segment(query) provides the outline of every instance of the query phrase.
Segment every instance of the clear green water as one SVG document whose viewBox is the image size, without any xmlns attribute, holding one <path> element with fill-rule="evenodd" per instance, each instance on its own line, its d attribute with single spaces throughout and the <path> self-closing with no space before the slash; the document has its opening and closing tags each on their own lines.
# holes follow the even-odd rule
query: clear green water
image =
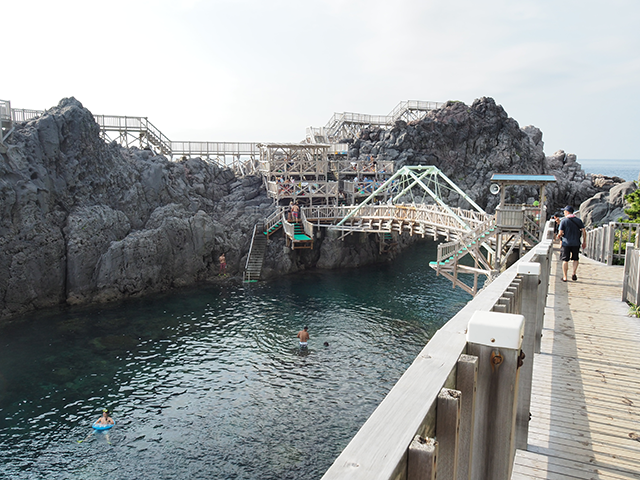
<svg viewBox="0 0 640 480">
<path fill-rule="evenodd" d="M 395 263 L 349 271 L 304 273 L 267 283 L 202 288 L 95 309 L 72 309 L 62 313 L 40 314 L 0 331 L 0 478 L 26 479 L 319 479 L 433 334 L 471 298 L 428 268 L 436 252 L 433 242 L 410 247 Z M 80 444 L 104 406 L 110 408 L 117 423 L 108 436 L 99 432 Z M 311 337 L 309 351 L 300 353 L 295 333 L 308 324 Z"/>
</svg>

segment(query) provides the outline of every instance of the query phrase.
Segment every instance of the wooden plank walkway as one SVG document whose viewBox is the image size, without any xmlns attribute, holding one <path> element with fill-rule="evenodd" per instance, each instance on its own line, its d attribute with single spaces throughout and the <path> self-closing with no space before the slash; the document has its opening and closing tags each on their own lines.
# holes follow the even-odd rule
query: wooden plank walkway
<svg viewBox="0 0 640 480">
<path fill-rule="evenodd" d="M 561 264 L 557 246 L 554 253 L 541 349 L 541 353 L 535 356 L 529 434 L 527 451 L 517 450 L 512 479 L 640 479 L 640 319 L 627 316 L 628 306 L 621 299 L 623 267 L 610 267 L 581 256 L 577 281 L 562 282 Z"/>
</svg>

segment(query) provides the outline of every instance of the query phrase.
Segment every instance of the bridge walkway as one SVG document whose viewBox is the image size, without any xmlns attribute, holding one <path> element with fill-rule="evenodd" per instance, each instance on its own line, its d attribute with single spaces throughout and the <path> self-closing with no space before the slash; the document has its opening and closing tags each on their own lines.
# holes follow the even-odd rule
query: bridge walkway
<svg viewBox="0 0 640 480">
<path fill-rule="evenodd" d="M 535 356 L 532 391 L 530 424 L 527 451 L 517 450 L 512 479 L 640 479 L 640 319 L 627 316 L 628 306 L 621 300 L 623 267 L 607 266 L 581 256 L 577 281 L 562 282 L 561 263 L 555 250 L 540 353 Z"/>
</svg>

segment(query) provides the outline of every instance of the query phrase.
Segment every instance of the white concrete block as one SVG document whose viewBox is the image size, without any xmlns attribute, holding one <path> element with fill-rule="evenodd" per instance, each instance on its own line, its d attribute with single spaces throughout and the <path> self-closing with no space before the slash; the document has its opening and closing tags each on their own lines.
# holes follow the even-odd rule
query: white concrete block
<svg viewBox="0 0 640 480">
<path fill-rule="evenodd" d="M 524 333 L 524 325 L 525 319 L 522 315 L 482 311 L 476 311 L 473 315 L 469 322 L 467 332 L 467 342 L 488 346 L 492 346 L 501 348 L 520 349 Z"/>
<path fill-rule="evenodd" d="M 536 262 L 519 262 L 517 269 L 517 273 L 524 275 L 540 275 L 540 264 Z"/>
</svg>

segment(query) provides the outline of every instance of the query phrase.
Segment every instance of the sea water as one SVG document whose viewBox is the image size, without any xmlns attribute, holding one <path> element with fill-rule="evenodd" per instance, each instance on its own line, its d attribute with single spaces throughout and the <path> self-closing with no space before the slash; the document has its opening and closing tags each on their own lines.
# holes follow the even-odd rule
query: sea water
<svg viewBox="0 0 640 480">
<path fill-rule="evenodd" d="M 617 176 L 627 181 L 638 181 L 640 174 L 640 160 L 618 160 L 578 159 L 578 163 L 580 163 L 584 171 L 588 173 L 599 174 L 610 176 Z"/>
<path fill-rule="evenodd" d="M 440 326 L 449 320 L 471 298 L 427 267 L 437 254 L 434 242 L 412 246 L 393 262 L 346 271 L 310 272 L 258 283 L 210 286 L 108 306 L 41 313 L 0 330 L 0 479 L 319 479 Z M 92 422 L 100 416 L 102 407 L 110 408 L 117 425 L 109 431 L 90 435 Z M 311 339 L 307 351 L 299 350 L 296 333 L 308 324 Z"/>
</svg>

